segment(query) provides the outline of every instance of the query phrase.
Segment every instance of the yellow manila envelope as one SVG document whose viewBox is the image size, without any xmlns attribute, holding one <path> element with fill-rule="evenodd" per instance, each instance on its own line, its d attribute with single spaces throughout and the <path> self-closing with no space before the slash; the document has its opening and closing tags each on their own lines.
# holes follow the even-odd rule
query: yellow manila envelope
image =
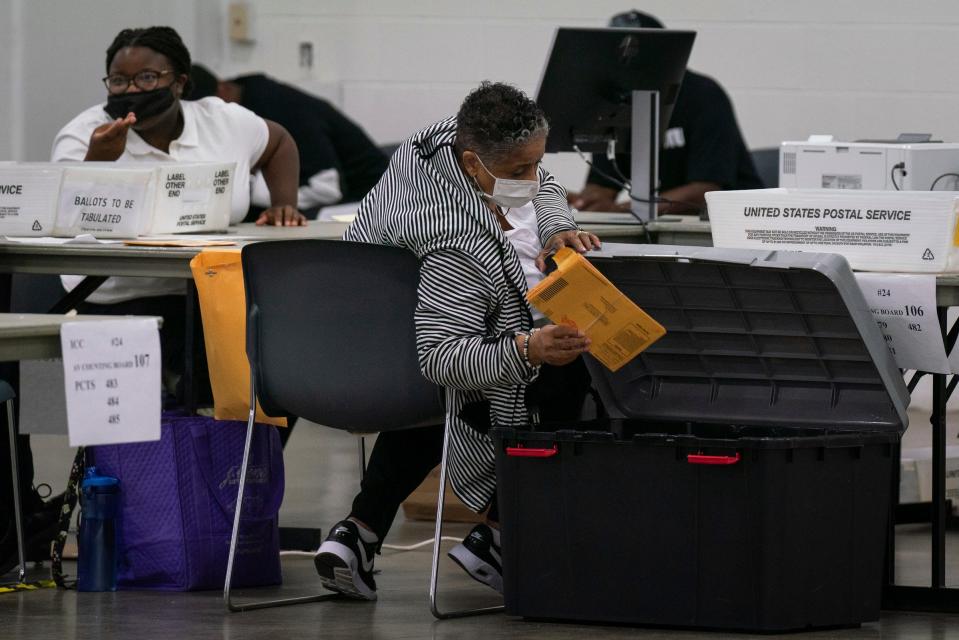
<svg viewBox="0 0 959 640">
<path fill-rule="evenodd" d="M 630 300 L 581 255 L 564 246 L 552 257 L 558 267 L 528 292 L 527 297 L 530 303 L 550 319 L 553 323 L 575 327 L 587 335 L 591 341 L 589 352 L 611 371 L 616 371 L 665 334 L 666 329 Z"/>
<path fill-rule="evenodd" d="M 249 412 L 250 367 L 246 354 L 246 301 L 240 249 L 207 249 L 197 254 L 190 263 L 199 299 L 211 385 L 214 397 L 214 417 L 218 420 L 246 420 Z M 266 416 L 257 402 L 256 422 L 286 427 L 286 419 Z"/>
</svg>

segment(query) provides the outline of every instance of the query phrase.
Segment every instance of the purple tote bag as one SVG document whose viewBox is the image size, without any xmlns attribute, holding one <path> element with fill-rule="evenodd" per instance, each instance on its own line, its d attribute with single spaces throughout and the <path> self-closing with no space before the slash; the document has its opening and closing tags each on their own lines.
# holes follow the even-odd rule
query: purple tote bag
<svg viewBox="0 0 959 640">
<path fill-rule="evenodd" d="M 118 517 L 118 589 L 185 590 L 220 589 L 224 583 L 247 424 L 234 421 L 219 421 L 206 417 L 163 414 L 161 441 L 91 447 L 92 460 L 101 474 L 114 476 L 120 479 L 120 507 Z M 254 429 L 234 575 L 235 587 L 273 585 L 281 583 L 279 552 L 278 513 L 285 489 L 282 449 L 276 428 L 258 424 Z"/>
</svg>

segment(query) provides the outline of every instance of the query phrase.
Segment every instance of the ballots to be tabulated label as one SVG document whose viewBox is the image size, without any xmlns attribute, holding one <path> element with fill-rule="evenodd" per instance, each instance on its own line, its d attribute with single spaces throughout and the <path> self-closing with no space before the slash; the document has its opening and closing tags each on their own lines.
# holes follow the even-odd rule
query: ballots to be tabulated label
<svg viewBox="0 0 959 640">
<path fill-rule="evenodd" d="M 130 318 L 116 320 L 67 322 L 62 325 L 61 334 L 68 431 L 71 446 L 80 446 L 148 441 L 160 439 L 161 381 L 161 365 L 158 323 L 154 318 Z"/>
<path fill-rule="evenodd" d="M 143 217 L 148 214 L 147 193 L 154 174 L 152 168 L 128 169 L 72 166 L 65 169 L 60 195 L 56 227 L 54 235 L 71 237 L 83 234 L 90 234 L 98 238 L 105 237 L 134 238 L 138 236 L 143 222 Z"/>
<path fill-rule="evenodd" d="M 872 314 L 885 338 L 886 343 L 899 368 L 936 373 L 951 373 L 938 320 L 936 302 L 936 278 L 932 275 L 875 274 L 857 273 L 856 278 Z"/>
<path fill-rule="evenodd" d="M 935 191 L 863 191 L 844 189 L 763 189 L 706 193 L 714 247 L 810 251 L 838 253 L 846 257 L 853 269 L 864 271 L 934 273 L 959 269 L 959 253 L 956 249 L 956 230 L 957 201 L 955 192 Z"/>
</svg>

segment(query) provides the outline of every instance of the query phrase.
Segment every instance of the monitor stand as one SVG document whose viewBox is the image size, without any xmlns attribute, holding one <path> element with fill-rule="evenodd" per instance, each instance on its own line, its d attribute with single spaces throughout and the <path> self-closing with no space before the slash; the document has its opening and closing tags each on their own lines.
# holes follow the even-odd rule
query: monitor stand
<svg viewBox="0 0 959 640">
<path fill-rule="evenodd" d="M 659 117 L 659 91 L 632 91 L 631 150 L 631 213 L 641 222 L 648 222 L 656 218 L 656 190 L 658 185 Z"/>
</svg>

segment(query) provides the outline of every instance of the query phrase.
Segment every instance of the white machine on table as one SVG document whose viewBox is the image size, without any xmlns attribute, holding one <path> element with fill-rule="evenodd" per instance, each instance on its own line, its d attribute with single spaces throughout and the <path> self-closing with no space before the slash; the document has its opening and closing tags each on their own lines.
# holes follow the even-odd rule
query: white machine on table
<svg viewBox="0 0 959 640">
<path fill-rule="evenodd" d="M 806 141 L 787 141 L 780 144 L 779 186 L 788 188 L 926 191 L 934 188 L 938 190 L 959 190 L 959 143 L 887 141 L 845 142 L 835 141 L 829 136 L 812 136 Z"/>
</svg>

